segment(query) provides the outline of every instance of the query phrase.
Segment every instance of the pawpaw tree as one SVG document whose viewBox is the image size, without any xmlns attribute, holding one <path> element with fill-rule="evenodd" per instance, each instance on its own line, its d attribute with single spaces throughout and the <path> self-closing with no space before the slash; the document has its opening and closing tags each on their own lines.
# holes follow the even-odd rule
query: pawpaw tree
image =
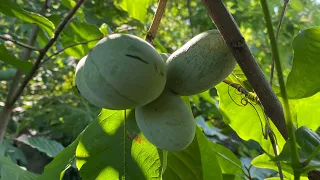
<svg viewBox="0 0 320 180">
<path fill-rule="evenodd" d="M 316 0 L 268 1 L 264 0 L 236 1 L 183 0 L 171 1 L 131 0 L 97 1 L 90 0 L 32 1 L 2 0 L 0 7 L 0 180 L 46 179 L 111 179 L 217 180 L 258 179 L 310 179 L 315 180 L 320 178 L 319 94 L 320 20 L 320 3 Z"/>
</svg>

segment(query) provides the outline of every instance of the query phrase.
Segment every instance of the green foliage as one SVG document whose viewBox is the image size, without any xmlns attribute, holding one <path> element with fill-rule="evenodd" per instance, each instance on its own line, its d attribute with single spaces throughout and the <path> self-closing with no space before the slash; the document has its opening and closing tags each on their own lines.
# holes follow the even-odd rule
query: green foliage
<svg viewBox="0 0 320 180">
<path fill-rule="evenodd" d="M 24 170 L 20 167 L 11 161 L 10 158 L 2 156 L 0 156 L 0 165 L 1 170 L 0 174 L 1 180 L 35 180 L 40 176 L 38 175 L 28 171 Z"/>
<path fill-rule="evenodd" d="M 31 68 L 33 64 L 27 61 L 22 61 L 18 60 L 15 56 L 10 53 L 3 44 L 0 44 L 0 54 L 1 52 L 0 60 L 11 65 L 24 71 L 24 72 L 28 72 Z"/>
<path fill-rule="evenodd" d="M 146 21 L 147 8 L 149 7 L 152 1 L 153 0 L 115 0 L 115 4 L 125 11 L 127 11 L 130 16 L 131 17 L 136 19 L 143 23 Z"/>
<path fill-rule="evenodd" d="M 40 137 L 31 137 L 29 138 L 25 137 L 27 138 L 23 138 L 17 139 L 17 140 L 26 144 L 34 148 L 35 148 L 40 151 L 46 153 L 49 157 L 53 157 L 55 156 L 65 148 L 61 145 L 61 144 L 56 141 L 47 139 Z"/>
<path fill-rule="evenodd" d="M 87 179 L 111 179 L 109 180 L 126 178 L 131 179 L 160 179 L 162 171 L 159 152 L 156 147 L 149 143 L 141 133 L 135 122 L 134 111 L 123 111 L 102 110 L 99 118 L 91 123 L 84 132 L 77 147 L 76 154 L 77 159 L 76 163 L 82 178 Z"/>
<path fill-rule="evenodd" d="M 311 96 L 320 91 L 320 81 L 319 77 L 320 61 L 320 27 L 310 28 L 312 29 L 301 30 L 300 32 L 295 38 L 293 42 L 293 48 L 294 52 L 293 65 L 291 72 L 289 73 L 286 87 L 288 94 L 288 98 L 303 98 Z"/>
<path fill-rule="evenodd" d="M 46 18 L 36 13 L 26 11 L 22 9 L 21 8 L 20 6 L 13 1 L 11 0 L 2 0 L 2 2 L 0 5 L 0 12 L 8 16 L 10 16 L 18 18 L 28 23 L 34 23 L 38 25 L 47 32 L 50 37 L 52 38 L 55 27 L 53 23 Z"/>
</svg>

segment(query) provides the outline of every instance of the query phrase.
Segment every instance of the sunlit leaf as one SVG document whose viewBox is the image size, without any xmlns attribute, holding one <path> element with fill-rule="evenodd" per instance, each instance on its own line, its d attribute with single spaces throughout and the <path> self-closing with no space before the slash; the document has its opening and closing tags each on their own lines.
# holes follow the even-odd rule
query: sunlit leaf
<svg viewBox="0 0 320 180">
<path fill-rule="evenodd" d="M 143 23 L 146 21 L 147 9 L 152 2 L 152 0 L 115 0 L 114 3 L 118 6 L 125 11 L 127 11 L 130 16 L 131 17 L 136 19 Z"/>
<path fill-rule="evenodd" d="M 316 93 L 320 90 L 320 80 L 319 76 L 320 70 L 320 27 L 303 30 L 296 36 L 293 42 L 294 57 L 293 60 L 293 66 L 292 70 L 288 76 L 286 87 L 289 98 L 302 98 L 314 95 Z"/>
<path fill-rule="evenodd" d="M 13 66 L 19 69 L 25 71 L 23 72 L 28 72 L 31 68 L 33 64 L 27 61 L 21 61 L 19 60 L 9 52 L 3 44 L 0 44 L 0 60 Z"/>
<path fill-rule="evenodd" d="M 244 140 L 249 140 L 251 139 L 257 141 L 264 150 L 269 153 L 273 154 L 272 146 L 269 140 L 264 139 L 264 135 L 262 133 L 262 129 L 264 132 L 265 123 L 265 119 L 261 107 L 260 107 L 254 103 L 250 104 L 249 102 L 246 106 L 241 106 L 241 98 L 244 96 L 239 95 L 237 91 L 233 88 L 224 83 L 221 83 L 216 86 L 220 99 L 219 109 L 223 115 L 224 122 L 237 132 L 238 136 Z M 272 129 L 276 135 L 278 144 L 280 149 L 282 148 L 285 142 L 283 138 L 277 129 L 270 120 L 269 120 Z"/>
<path fill-rule="evenodd" d="M 140 131 L 136 124 L 134 116 L 134 111 L 115 111 L 103 109 L 97 120 L 93 121 L 84 132 L 76 151 L 77 160 L 76 163 L 81 175 L 82 179 L 102 179 L 115 180 L 124 178 L 129 179 L 161 179 L 161 174 L 162 170 L 159 153 L 156 147 L 146 140 Z"/>
<path fill-rule="evenodd" d="M 0 12 L 8 16 L 16 17 L 28 23 L 34 23 L 38 25 L 48 33 L 48 35 L 52 37 L 54 32 L 55 27 L 53 23 L 46 18 L 36 13 L 26 11 L 22 9 L 21 8 L 20 6 L 13 1 L 11 0 L 1 0 L 0 7 Z"/>
</svg>

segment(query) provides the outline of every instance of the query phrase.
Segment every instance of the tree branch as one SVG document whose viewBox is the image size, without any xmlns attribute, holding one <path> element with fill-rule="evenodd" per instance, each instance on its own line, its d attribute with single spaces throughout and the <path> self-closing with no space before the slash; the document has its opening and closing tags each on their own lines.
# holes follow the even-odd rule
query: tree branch
<svg viewBox="0 0 320 180">
<path fill-rule="evenodd" d="M 3 35 L 0 35 L 0 38 L 6 41 L 10 41 L 14 43 L 15 44 L 28 49 L 36 51 L 41 51 L 41 49 L 36 47 L 31 46 L 27 44 L 25 44 L 21 42 L 15 40 L 7 37 Z"/>
<path fill-rule="evenodd" d="M 64 48 L 54 53 L 42 61 L 40 65 L 41 66 L 51 59 L 53 57 L 65 51 L 66 49 L 74 47 L 79 45 L 91 43 L 90 42 L 98 41 L 104 37 L 100 37 L 102 38 L 98 38 L 90 40 L 77 43 L 67 46 Z"/>
<path fill-rule="evenodd" d="M 58 38 L 60 34 L 64 28 L 65 27 L 76 12 L 84 2 L 86 0 L 79 0 L 75 6 L 68 14 L 63 20 L 57 28 L 54 34 L 54 37 L 50 39 L 38 56 L 35 63 L 30 71 L 27 75 L 22 82 L 20 87 L 18 89 L 14 95 L 12 99 L 8 104 L 11 106 L 14 104 L 21 95 L 24 89 L 28 83 L 32 78 L 33 77 L 40 66 L 41 61 L 49 49 L 55 42 Z"/>
<path fill-rule="evenodd" d="M 231 50 L 236 60 L 253 88 L 258 96 L 261 103 L 269 116 L 279 131 L 286 140 L 288 137 L 288 133 L 286 127 L 282 106 L 280 102 L 275 94 L 272 90 L 269 84 L 259 66 L 249 49 L 248 46 L 231 14 L 230 14 L 221 0 L 202 0 L 202 2 L 205 6 L 207 10 L 209 15 L 213 21 Z"/>
<path fill-rule="evenodd" d="M 275 37 L 277 42 L 278 38 L 280 30 L 284 17 L 284 16 L 288 2 L 290 1 L 288 0 L 284 0 L 284 4 L 283 5 L 282 10 L 279 21 L 277 28 Z M 274 74 L 274 70 L 275 64 L 274 56 L 272 53 L 272 63 L 270 73 L 270 82 L 269 80 L 271 87 L 272 85 L 273 78 Z"/>
<path fill-rule="evenodd" d="M 146 40 L 151 44 L 153 44 L 153 41 L 156 36 L 156 34 L 158 30 L 161 19 L 165 11 L 166 7 L 167 0 L 159 0 L 158 8 L 157 9 L 151 25 L 146 36 Z"/>
</svg>

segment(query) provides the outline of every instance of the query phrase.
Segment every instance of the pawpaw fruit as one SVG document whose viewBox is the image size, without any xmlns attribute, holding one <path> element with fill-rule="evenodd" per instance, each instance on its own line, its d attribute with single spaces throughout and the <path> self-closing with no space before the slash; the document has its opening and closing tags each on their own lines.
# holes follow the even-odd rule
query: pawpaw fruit
<svg viewBox="0 0 320 180">
<path fill-rule="evenodd" d="M 196 127 L 195 121 L 192 113 L 188 107 L 182 99 L 178 96 L 167 90 L 164 91 L 157 99 L 150 103 L 144 106 L 135 109 L 135 115 L 137 124 L 141 131 L 148 140 L 153 144 L 159 148 L 164 150 L 171 151 L 180 151 L 184 149 L 190 145 L 195 137 Z"/>
<path fill-rule="evenodd" d="M 209 30 L 198 35 L 193 38 L 171 55 L 166 62 L 167 66 L 167 86 L 171 91 L 183 96 L 187 96 L 197 94 L 207 90 L 224 80 L 233 70 L 235 68 L 236 62 L 232 53 L 223 39 L 219 31 L 217 30 Z"/>
<path fill-rule="evenodd" d="M 99 107 L 104 108 L 117 110 L 126 109 L 131 109 L 145 105 L 156 99 L 164 89 L 166 81 L 166 77 L 165 64 L 158 52 L 148 43 L 142 39 L 133 35 L 121 34 L 112 34 L 100 40 L 92 50 L 88 54 L 83 66 L 82 79 L 82 84 L 75 84 L 78 86 L 85 84 L 93 95 L 82 94 L 83 96 L 92 103 Z M 100 99 L 101 103 L 97 103 L 96 98 Z M 81 87 L 78 89 L 87 89 Z M 87 91 L 82 92 L 87 94 Z"/>
</svg>

